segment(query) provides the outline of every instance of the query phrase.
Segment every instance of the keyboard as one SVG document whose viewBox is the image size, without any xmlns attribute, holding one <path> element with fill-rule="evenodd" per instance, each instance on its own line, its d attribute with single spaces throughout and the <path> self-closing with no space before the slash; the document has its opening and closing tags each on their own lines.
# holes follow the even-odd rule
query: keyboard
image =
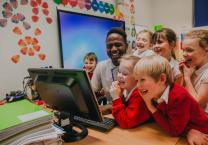
<svg viewBox="0 0 208 145">
<path fill-rule="evenodd" d="M 103 122 L 99 122 L 91 120 L 86 119 L 78 116 L 74 116 L 74 120 L 82 125 L 83 125 L 90 128 L 103 132 L 105 132 L 111 130 L 112 128 L 116 126 L 116 124 L 115 120 L 110 118 L 104 117 L 104 121 Z"/>
</svg>

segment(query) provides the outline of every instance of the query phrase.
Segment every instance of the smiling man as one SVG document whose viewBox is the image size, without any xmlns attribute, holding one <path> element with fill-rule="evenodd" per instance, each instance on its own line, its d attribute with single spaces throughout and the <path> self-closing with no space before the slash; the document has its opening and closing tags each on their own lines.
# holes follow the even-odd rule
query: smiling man
<svg viewBox="0 0 208 145">
<path fill-rule="evenodd" d="M 112 99 L 109 94 L 109 90 L 112 83 L 112 82 L 116 80 L 117 76 L 118 68 L 119 64 L 119 60 L 123 54 L 124 55 L 126 52 L 128 47 L 127 40 L 127 36 L 124 30 L 120 28 L 113 28 L 107 33 L 106 42 L 106 50 L 109 57 L 109 59 L 102 61 L 98 63 L 93 75 L 91 82 L 93 90 L 99 95 L 97 96 L 105 96 L 108 100 L 109 103 L 110 101 L 111 103 Z"/>
</svg>

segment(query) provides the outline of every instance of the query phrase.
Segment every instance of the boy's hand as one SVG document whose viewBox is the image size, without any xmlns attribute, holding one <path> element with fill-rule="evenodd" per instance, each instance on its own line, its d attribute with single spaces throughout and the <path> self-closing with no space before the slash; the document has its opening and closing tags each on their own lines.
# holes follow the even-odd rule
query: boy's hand
<svg viewBox="0 0 208 145">
<path fill-rule="evenodd" d="M 187 135 L 187 140 L 190 145 L 208 145 L 208 134 L 205 134 L 197 130 L 193 129 L 189 130 L 189 131 Z"/>
<path fill-rule="evenodd" d="M 157 111 L 157 108 L 153 105 L 152 100 L 156 99 L 155 98 L 148 96 L 142 95 L 142 97 L 147 107 L 151 113 L 153 113 Z"/>
<path fill-rule="evenodd" d="M 110 88 L 110 92 L 109 90 L 111 96 L 113 99 L 114 100 L 115 100 L 122 96 L 123 94 L 123 88 L 122 90 L 118 84 L 118 81 L 114 81 L 113 83 L 112 81 L 112 84 Z"/>
</svg>

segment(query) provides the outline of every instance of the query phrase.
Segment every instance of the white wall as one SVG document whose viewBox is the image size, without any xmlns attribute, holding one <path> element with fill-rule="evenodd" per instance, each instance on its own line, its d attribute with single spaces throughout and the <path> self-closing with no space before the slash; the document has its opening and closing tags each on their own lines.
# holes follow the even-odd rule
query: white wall
<svg viewBox="0 0 208 145">
<path fill-rule="evenodd" d="M 153 0 L 135 0 L 135 14 L 136 24 L 149 27 L 149 29 L 152 25 L 152 18 L 151 5 L 151 1 Z"/>
<path fill-rule="evenodd" d="M 152 0 L 152 9 L 151 13 L 153 14 L 152 17 L 152 24 L 154 25 L 161 24 L 165 26 L 163 27 L 167 27 L 171 28 L 177 32 L 181 31 L 183 29 L 191 28 L 192 26 L 192 20 L 193 16 L 192 11 L 192 0 Z"/>
<path fill-rule="evenodd" d="M 192 19 L 193 15 L 192 13 L 192 9 L 193 3 L 192 5 L 192 0 L 141 0 L 135 1 L 136 13 L 136 24 L 143 25 L 145 25 L 152 29 L 153 26 L 156 25 L 161 24 L 165 27 L 167 27 L 171 28 L 177 32 L 179 32 L 184 29 L 190 29 L 192 26 Z"/>
</svg>

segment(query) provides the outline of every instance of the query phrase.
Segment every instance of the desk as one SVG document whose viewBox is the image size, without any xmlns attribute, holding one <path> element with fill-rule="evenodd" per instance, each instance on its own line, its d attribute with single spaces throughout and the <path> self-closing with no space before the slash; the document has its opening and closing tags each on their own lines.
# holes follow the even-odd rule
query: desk
<svg viewBox="0 0 208 145">
<path fill-rule="evenodd" d="M 132 129 L 122 129 L 118 127 L 118 126 L 106 133 L 99 132 L 91 129 L 88 129 L 89 132 L 87 137 L 83 139 L 80 141 L 69 143 L 64 143 L 64 145 L 177 145 L 186 145 L 185 142 L 180 142 L 183 144 L 177 144 L 180 138 L 176 137 L 172 137 L 170 136 L 166 133 L 155 123 L 147 123 Z"/>
<path fill-rule="evenodd" d="M 185 137 L 183 137 L 179 139 L 176 145 L 189 145 Z"/>
</svg>

